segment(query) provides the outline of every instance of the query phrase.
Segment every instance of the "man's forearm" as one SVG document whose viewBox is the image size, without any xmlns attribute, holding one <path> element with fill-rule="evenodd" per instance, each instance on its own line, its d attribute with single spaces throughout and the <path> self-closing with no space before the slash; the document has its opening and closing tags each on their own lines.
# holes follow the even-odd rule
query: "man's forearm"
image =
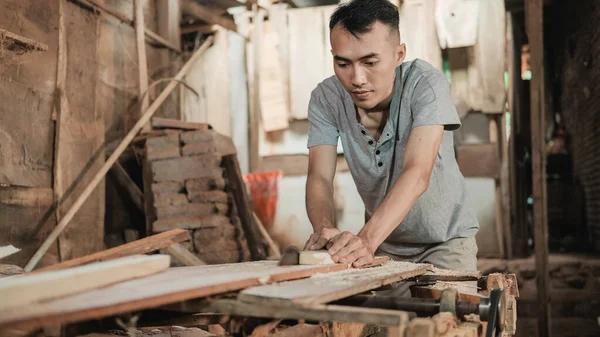
<svg viewBox="0 0 600 337">
<path fill-rule="evenodd" d="M 306 187 L 306 203 L 307 213 L 315 232 L 318 232 L 325 227 L 334 228 L 335 211 L 333 199 L 333 186 L 327 180 L 317 177 L 311 177 L 309 174 Z"/>
<path fill-rule="evenodd" d="M 379 246 L 404 219 L 418 198 L 424 193 L 428 186 L 428 176 L 418 169 L 405 169 L 393 186 L 391 190 L 369 220 L 361 230 L 358 235 L 367 241 L 371 249 L 375 251 Z"/>
</svg>

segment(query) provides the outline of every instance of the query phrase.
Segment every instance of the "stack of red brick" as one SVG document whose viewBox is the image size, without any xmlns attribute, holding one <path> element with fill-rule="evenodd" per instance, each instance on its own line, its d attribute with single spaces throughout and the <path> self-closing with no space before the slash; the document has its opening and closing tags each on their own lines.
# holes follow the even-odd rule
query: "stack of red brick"
<svg viewBox="0 0 600 337">
<path fill-rule="evenodd" d="M 146 141 L 146 157 L 148 161 L 146 177 L 146 181 L 151 180 L 151 193 L 146 193 L 146 198 L 151 197 L 153 206 L 151 217 L 155 219 L 152 224 L 152 231 L 156 233 L 176 228 L 190 229 L 192 240 L 188 248 L 204 261 L 211 264 L 239 262 L 249 260 L 249 254 L 240 221 L 236 214 L 232 196 L 227 193 L 227 183 L 223 177 L 223 169 L 221 165 L 221 157 L 215 141 L 216 134 L 213 130 L 199 131 L 182 131 L 168 130 L 172 132 L 165 136 L 150 138 Z"/>
</svg>

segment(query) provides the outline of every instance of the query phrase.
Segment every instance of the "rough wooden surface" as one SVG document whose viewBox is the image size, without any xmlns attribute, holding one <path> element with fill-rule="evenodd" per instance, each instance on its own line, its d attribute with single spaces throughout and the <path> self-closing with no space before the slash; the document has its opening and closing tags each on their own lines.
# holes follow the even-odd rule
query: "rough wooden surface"
<svg viewBox="0 0 600 337">
<path fill-rule="evenodd" d="M 182 242 L 190 239 L 188 231 L 179 229 L 174 229 L 167 232 L 147 237 L 139 240 L 86 256 L 67 261 L 61 263 L 36 270 L 36 272 L 64 269 L 73 267 L 93 262 L 104 261 L 130 255 L 143 254 L 158 250 L 167 247 L 172 244 Z"/>
<path fill-rule="evenodd" d="M 170 260 L 169 255 L 156 255 L 152 256 L 138 255 L 66 269 L 28 274 L 0 281 L 0 296 L 3 300 L 0 304 L 0 312 L 30 305 L 51 299 L 64 297 L 88 290 L 94 289 L 121 282 L 154 274 L 169 268 Z"/>
<path fill-rule="evenodd" d="M 427 264 L 419 264 L 392 261 L 378 267 L 348 270 L 340 272 L 322 275 L 316 275 L 310 278 L 291 282 L 281 283 L 252 288 L 242 291 L 238 296 L 239 300 L 256 303 L 290 303 L 310 305 L 326 303 L 374 289 L 419 275 L 423 274 L 433 265 Z"/>
<path fill-rule="evenodd" d="M 98 18 L 92 13 L 68 1 L 64 1 L 62 12 L 64 16 L 64 45 L 59 42 L 59 59 L 57 85 L 57 95 L 58 101 L 55 105 L 57 114 L 55 146 L 55 169 L 54 192 L 60 203 L 57 213 L 57 220 L 61 220 L 87 185 L 92 180 L 93 174 L 104 164 L 105 156 L 102 150 L 104 139 L 104 114 L 95 111 L 95 99 L 98 74 L 96 45 L 98 28 Z M 105 201 L 103 180 L 82 205 L 80 210 L 71 221 L 71 225 L 64 229 L 58 240 L 61 260 L 67 260 L 96 252 L 103 249 Z"/>
<path fill-rule="evenodd" d="M 35 306 L 0 313 L 0 329 L 19 328 L 33 328 L 104 317 L 182 301 L 227 292 L 276 281 L 283 281 L 310 276 L 319 273 L 324 273 L 346 269 L 347 265 L 317 266 L 277 266 L 277 261 L 259 261 L 226 265 L 217 265 L 194 267 L 171 268 L 164 272 L 137 280 L 126 281 L 118 284 L 55 300 L 48 301 Z"/>
<path fill-rule="evenodd" d="M 239 316 L 259 317 L 283 319 L 313 320 L 320 321 L 359 322 L 386 326 L 396 326 L 408 322 L 409 316 L 407 312 L 400 311 L 332 305 L 292 306 L 263 303 L 259 304 L 233 300 L 219 300 L 207 304 L 199 303 L 197 309 L 202 312 L 214 312 Z"/>
<path fill-rule="evenodd" d="M 443 269 L 435 267 L 428 271 L 424 274 L 417 277 L 419 283 L 425 282 L 446 281 L 476 281 L 481 277 L 480 272 L 476 271 L 462 271 Z"/>
<path fill-rule="evenodd" d="M 190 122 L 186 122 L 178 120 L 158 117 L 153 117 L 151 123 L 153 128 L 157 129 L 166 128 L 186 130 L 207 130 L 211 128 L 209 124 L 201 123 Z"/>
</svg>

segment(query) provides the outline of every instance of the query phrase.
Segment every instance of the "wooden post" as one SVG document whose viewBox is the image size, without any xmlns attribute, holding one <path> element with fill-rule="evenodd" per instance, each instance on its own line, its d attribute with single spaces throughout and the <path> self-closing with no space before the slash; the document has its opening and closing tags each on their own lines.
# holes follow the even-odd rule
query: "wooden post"
<svg viewBox="0 0 600 337">
<path fill-rule="evenodd" d="M 538 336 L 543 337 L 550 336 L 550 301 L 548 291 L 548 232 L 547 211 L 545 139 L 545 113 L 546 108 L 544 67 L 543 0 L 526 0 L 525 9 L 526 25 L 531 54 L 532 78 L 530 83 L 531 101 L 532 162 L 533 194 L 533 210 L 534 232 L 538 303 Z"/>
<path fill-rule="evenodd" d="M 260 80 L 260 53 L 262 34 L 262 25 L 265 13 L 263 9 L 255 9 L 252 23 L 253 27 L 252 38 L 253 64 L 252 68 L 253 70 L 251 75 L 250 100 L 251 107 L 250 108 L 249 129 L 250 147 L 250 172 L 256 172 L 256 171 L 260 165 L 259 144 L 260 120 L 261 111 L 260 110 L 260 90 L 259 86 Z"/>
<path fill-rule="evenodd" d="M 141 0 L 134 0 L 134 5 L 135 17 L 134 24 L 135 22 L 136 43 L 138 60 L 139 78 L 139 93 L 138 100 L 142 100 L 140 104 L 139 117 L 145 111 L 147 110 L 149 103 L 149 99 L 147 94 L 145 94 L 148 88 L 148 74 L 147 61 L 145 47 L 145 38 L 144 40 L 145 33 L 143 9 Z M 151 128 L 149 122 L 143 126 L 142 132 L 149 132 Z"/>
<path fill-rule="evenodd" d="M 185 76 L 194 64 L 213 42 L 214 38 L 211 36 L 194 53 L 177 74 L 174 79 L 161 93 L 152 104 L 144 113 L 106 161 L 68 211 L 50 234 L 25 267 L 25 271 L 31 271 L 37 264 L 49 248 L 90 195 L 98 184 L 100 183 L 108 171 L 126 149 L 135 137 L 154 114 L 167 97 L 174 89 L 179 84 L 178 81 Z"/>
</svg>

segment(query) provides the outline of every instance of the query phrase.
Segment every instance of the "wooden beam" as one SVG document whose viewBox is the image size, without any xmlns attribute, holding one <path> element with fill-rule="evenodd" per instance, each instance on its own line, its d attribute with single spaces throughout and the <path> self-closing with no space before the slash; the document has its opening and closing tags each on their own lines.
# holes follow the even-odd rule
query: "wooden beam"
<svg viewBox="0 0 600 337">
<path fill-rule="evenodd" d="M 407 262 L 391 261 L 381 266 L 354 270 L 344 273 L 335 273 L 282 283 L 251 288 L 242 291 L 237 298 L 242 301 L 253 303 L 273 303 L 283 305 L 311 305 L 327 303 L 378 288 L 423 274 L 433 267 L 431 264 L 418 264 Z"/>
<path fill-rule="evenodd" d="M 263 237 L 268 244 L 270 253 L 269 258 L 279 259 L 281 257 L 281 253 L 279 248 L 277 244 L 275 243 L 262 223 L 256 214 L 256 213 L 253 212 L 253 217 L 254 221 Z"/>
<path fill-rule="evenodd" d="M 166 255 L 155 255 L 151 256 L 137 255 L 63 270 L 50 271 L 38 273 L 25 274 L 21 276 L 3 280 L 0 284 L 0 296 L 3 300 L 0 304 L 0 311 L 10 308 L 22 307 L 45 300 L 62 297 L 124 281 L 151 275 L 167 269 L 170 264 L 170 257 Z"/>
<path fill-rule="evenodd" d="M 490 143 L 486 144 L 471 144 L 459 145 L 457 148 L 457 158 L 459 167 L 462 173 L 466 177 L 475 177 L 498 178 L 500 169 L 499 161 L 498 148 L 497 144 Z"/>
<path fill-rule="evenodd" d="M 260 164 L 259 144 L 260 120 L 261 113 L 260 90 L 261 41 L 263 33 L 262 28 L 265 12 L 261 9 L 255 9 L 252 22 L 252 61 L 253 61 L 250 86 L 249 90 L 250 96 L 249 136 L 250 138 L 250 172 L 255 172 Z"/>
<path fill-rule="evenodd" d="M 248 198 L 246 187 L 236 155 L 228 155 L 222 157 L 222 165 L 224 168 L 224 175 L 228 182 L 229 191 L 233 194 L 235 206 L 243 228 L 245 236 L 248 242 L 248 246 L 253 260 L 259 260 L 264 259 L 266 255 L 260 239 L 259 231 L 254 221 L 253 214 L 253 210 Z"/>
<path fill-rule="evenodd" d="M 235 316 L 243 316 L 282 319 L 312 320 L 317 321 L 356 322 L 386 326 L 397 326 L 409 322 L 409 314 L 403 311 L 353 307 L 349 306 L 331 305 L 297 306 L 288 306 L 273 304 L 263 304 L 249 303 L 241 301 L 224 299 L 208 303 L 204 302 L 197 303 L 196 308 L 201 312 L 213 312 L 227 314 Z"/>
<path fill-rule="evenodd" d="M 235 23 L 232 18 L 226 17 L 222 15 L 222 12 L 212 7 L 203 5 L 191 0 L 181 0 L 181 8 L 184 13 L 202 20 L 211 24 L 216 24 L 221 26 L 233 32 L 237 32 L 237 27 Z"/>
<path fill-rule="evenodd" d="M 82 257 L 66 261 L 61 263 L 38 269 L 34 272 L 40 272 L 70 268 L 95 262 L 110 260 L 126 256 L 149 253 L 155 251 L 165 248 L 173 244 L 190 240 L 190 236 L 188 230 L 178 229 L 174 229 L 169 231 L 154 235 L 106 250 Z"/>
<path fill-rule="evenodd" d="M 192 299 L 230 292 L 266 283 L 286 281 L 313 275 L 345 270 L 349 268 L 345 263 L 325 266 L 278 266 L 278 261 L 260 261 L 255 262 L 180 268 L 170 268 L 163 272 L 137 280 L 132 280 L 66 297 L 42 302 L 37 305 L 0 311 L 0 330 L 23 328 L 34 329 L 45 326 L 54 326 L 66 323 L 105 317 L 160 306 L 171 305 Z"/>
<path fill-rule="evenodd" d="M 133 202 L 140 211 L 144 212 L 144 196 L 140 189 L 121 165 L 119 162 L 116 162 L 114 166 L 110 170 L 111 174 L 115 179 L 118 184 L 126 191 Z"/>
<path fill-rule="evenodd" d="M 169 129 L 192 130 L 207 130 L 213 128 L 208 124 L 204 123 L 188 122 L 172 119 L 159 117 L 153 117 L 152 120 L 152 129 L 162 129 L 164 128 Z"/>
<path fill-rule="evenodd" d="M 128 133 L 110 157 L 106 161 L 90 182 L 82 193 L 75 201 L 72 206 L 34 255 L 25 267 L 25 271 L 31 271 L 37 264 L 59 235 L 93 191 L 97 185 L 101 182 L 108 171 L 126 149 L 134 138 L 141 130 L 154 114 L 165 99 L 174 89 L 182 78 L 188 73 L 191 68 L 213 42 L 213 38 L 209 37 L 199 49 L 195 52 L 165 89 L 161 93 Z"/>
<path fill-rule="evenodd" d="M 148 86 L 148 70 L 144 38 L 145 34 L 145 28 L 143 8 L 141 0 L 134 0 L 135 26 L 136 43 L 138 62 L 138 101 L 141 100 L 139 114 L 137 117 L 142 115 L 144 111 L 148 108 L 149 102 L 149 95 L 147 94 Z M 145 133 L 148 132 L 151 128 L 149 123 L 145 123 L 141 132 Z"/>
<path fill-rule="evenodd" d="M 207 264 L 192 253 L 182 245 L 180 243 L 176 243 L 171 245 L 167 249 L 168 253 L 170 254 L 177 260 L 186 266 L 199 266 Z"/>
<path fill-rule="evenodd" d="M 195 32 L 202 34 L 214 34 L 216 31 L 215 26 L 210 24 L 202 23 L 195 23 L 191 24 L 181 25 L 181 34 L 185 34 Z"/>
<path fill-rule="evenodd" d="M 2 41 L 3 50 L 11 52 L 17 55 L 21 55 L 28 52 L 37 51 L 47 51 L 48 47 L 46 44 L 38 42 L 32 39 L 27 38 L 14 33 L 8 31 L 4 29 L 0 29 L 0 41 Z"/>
<path fill-rule="evenodd" d="M 548 230 L 547 207 L 546 178 L 546 154 L 545 133 L 546 127 L 545 120 L 546 115 L 544 41 L 543 0 L 525 0 L 525 12 L 527 32 L 530 49 L 532 72 L 532 78 L 530 84 L 531 123 L 532 143 L 531 147 L 532 153 L 533 213 L 536 271 L 538 295 L 538 336 L 550 336 L 551 332 L 550 301 L 549 295 L 548 256 Z"/>
<path fill-rule="evenodd" d="M 100 12 L 113 17 L 130 26 L 134 27 L 134 20 L 119 12 L 118 11 L 98 2 L 97 0 L 74 0 L 97 10 Z M 181 53 L 180 47 L 174 45 L 163 38 L 157 34 L 151 31 L 146 29 L 144 33 L 146 37 L 157 42 L 162 45 L 178 53 Z"/>
</svg>

